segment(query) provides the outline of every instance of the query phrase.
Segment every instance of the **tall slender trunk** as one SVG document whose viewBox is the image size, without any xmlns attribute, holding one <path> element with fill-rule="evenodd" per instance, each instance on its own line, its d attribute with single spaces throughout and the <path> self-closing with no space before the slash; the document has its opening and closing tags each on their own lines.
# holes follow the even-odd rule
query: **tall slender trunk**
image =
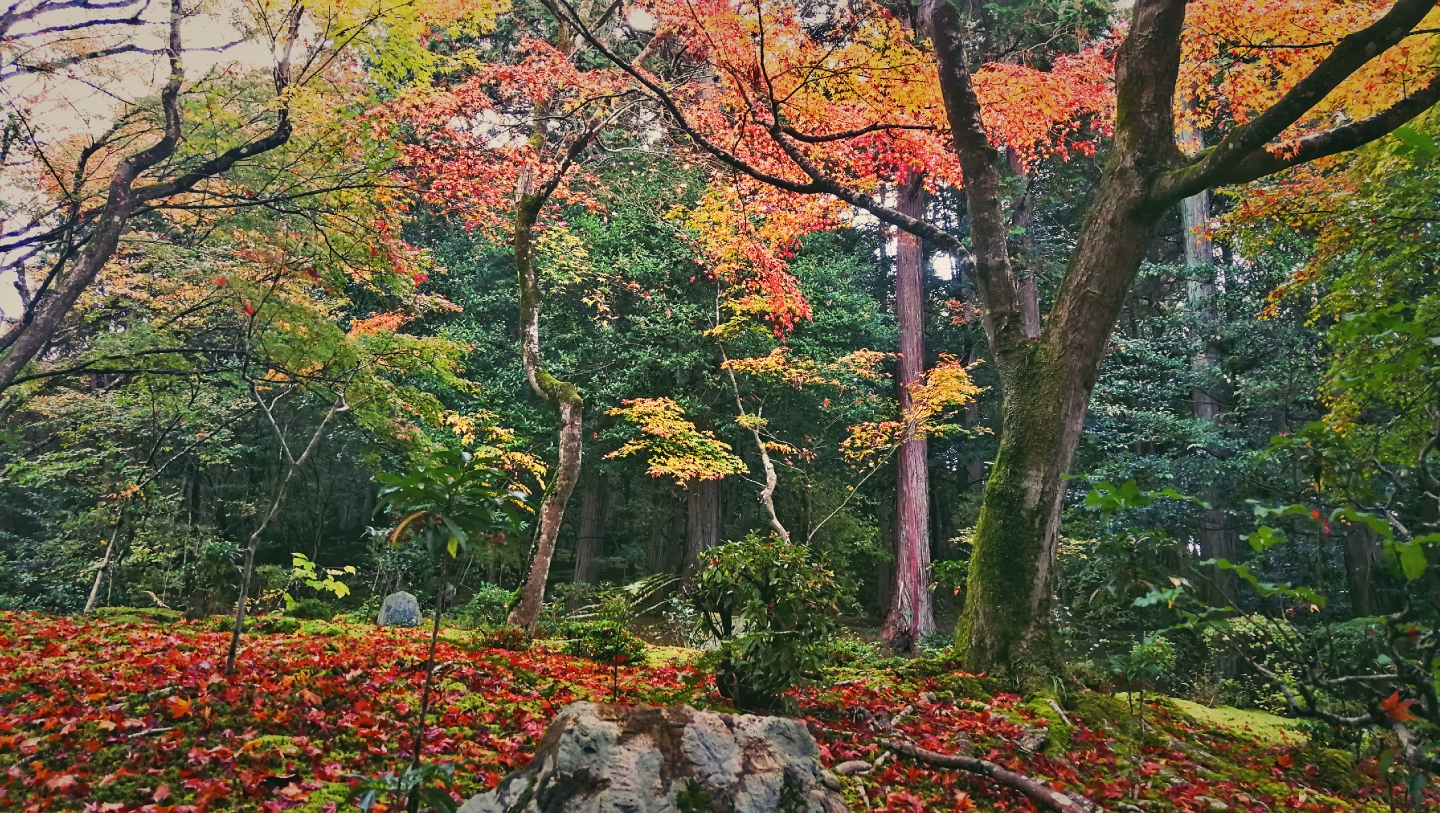
<svg viewBox="0 0 1440 813">
<path fill-rule="evenodd" d="M 595 471 L 586 480 L 582 496 L 581 520 L 577 536 L 574 581 L 578 583 L 596 584 L 598 574 L 598 557 L 604 534 L 604 472 Z"/>
<path fill-rule="evenodd" d="M 924 437 L 910 437 L 902 441 L 896 457 L 896 559 L 888 612 L 880 636 L 887 647 L 896 652 L 915 652 L 920 636 L 935 632 L 930 576 L 928 449 Z M 901 354 L 897 362 L 897 387 L 902 418 L 908 426 L 912 405 L 911 388 L 924 381 L 924 250 L 917 237 L 903 231 L 899 236 L 895 263 L 896 281 L 895 305 Z M 899 185 L 897 210 L 917 219 L 923 217 L 925 198 L 922 175 L 913 172 Z"/>
<path fill-rule="evenodd" d="M 263 533 L 277 514 L 286 494 L 290 482 L 318 447 L 328 425 L 336 415 L 349 409 L 343 394 L 337 395 L 325 417 L 316 429 L 299 457 L 294 455 L 284 432 L 274 417 L 273 410 L 279 396 L 267 405 L 253 381 L 251 387 L 252 396 L 277 438 L 284 472 L 267 512 L 250 536 L 246 545 L 244 562 L 225 669 L 227 675 L 234 673 L 246 611 L 246 603 L 254 571 L 255 559 Z"/>
<path fill-rule="evenodd" d="M 1184 238 L 1187 279 L 1187 301 L 1198 317 L 1196 326 L 1201 332 L 1194 344 L 1189 364 L 1198 384 L 1191 392 L 1193 416 L 1201 424 L 1214 425 L 1224 409 L 1218 370 L 1222 356 L 1213 336 L 1219 321 L 1214 299 L 1217 292 L 1214 276 L 1214 247 L 1208 233 L 1210 214 L 1210 194 L 1207 190 L 1183 200 L 1179 207 Z M 1198 540 L 1202 558 L 1236 560 L 1236 539 L 1227 517 L 1228 495 L 1224 488 L 1212 481 L 1204 486 L 1202 496 L 1211 507 L 1202 513 L 1198 530 Z M 1213 604 L 1227 604 L 1236 600 L 1237 578 L 1234 571 L 1210 568 L 1204 590 L 1207 600 Z M 1179 145 L 1188 152 L 1195 153 L 1204 148 L 1203 135 L 1188 123 L 1180 128 Z M 1234 671 L 1227 663 L 1225 671 Z"/>
<path fill-rule="evenodd" d="M 778 484 L 778 478 L 776 470 L 758 426 L 751 424 L 749 430 L 756 446 L 765 480 L 758 498 L 765 511 L 768 522 L 772 530 L 785 542 L 791 541 L 789 532 L 779 519 L 774 506 L 774 494 Z M 740 416 L 747 414 L 734 371 L 728 367 L 728 359 L 722 347 L 721 352 L 722 366 L 727 374 Z M 807 538 L 810 530 L 807 526 Z"/>
<path fill-rule="evenodd" d="M 533 230 L 537 216 L 548 198 L 549 191 L 538 193 L 522 187 L 517 204 L 513 241 L 519 293 L 522 363 L 532 390 L 558 412 L 559 421 L 559 455 L 554 475 L 541 500 L 533 553 L 519 601 L 509 615 L 508 624 L 529 629 L 536 627 L 543 602 L 556 541 L 568 500 L 578 479 L 582 458 L 583 399 L 574 384 L 558 380 L 545 369 L 540 351 L 539 322 L 542 299 L 532 253 Z M 557 178 L 546 186 L 553 192 Z"/>
<path fill-rule="evenodd" d="M 721 510 L 721 479 L 692 481 L 687 487 L 687 532 L 686 559 L 682 570 L 684 580 L 688 581 L 698 569 L 699 557 L 707 550 L 718 545 L 720 540 Z"/>
<path fill-rule="evenodd" d="M 1024 332 L 1029 339 L 1038 339 L 1041 334 L 1041 319 L 1037 277 L 1034 272 L 1034 259 L 1036 244 L 1034 233 L 1034 203 L 1028 170 L 1015 149 L 1007 149 L 1007 155 L 1011 168 L 1024 186 L 1014 201 L 1011 216 L 1011 230 L 1016 236 L 1012 254 L 1017 273 L 1020 310 Z"/>
</svg>

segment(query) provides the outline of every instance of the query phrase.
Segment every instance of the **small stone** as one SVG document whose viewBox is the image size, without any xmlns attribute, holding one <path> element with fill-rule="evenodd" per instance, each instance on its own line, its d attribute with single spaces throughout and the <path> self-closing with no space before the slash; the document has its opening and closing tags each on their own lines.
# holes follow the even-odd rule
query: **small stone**
<svg viewBox="0 0 1440 813">
<path fill-rule="evenodd" d="M 420 610 L 417 598 L 408 592 L 397 592 L 386 597 L 377 617 L 377 624 L 382 627 L 389 626 L 415 627 L 423 624 L 423 617 Z"/>
<path fill-rule="evenodd" d="M 852 760 L 841 763 L 834 768 L 835 773 L 845 776 L 862 775 L 870 773 L 874 770 L 874 766 L 869 762 L 858 760 Z"/>
<path fill-rule="evenodd" d="M 1229 810 L 1229 805 L 1222 801 L 1213 797 L 1199 795 L 1194 797 L 1195 801 L 1203 803 L 1210 813 L 1224 813 Z"/>
</svg>

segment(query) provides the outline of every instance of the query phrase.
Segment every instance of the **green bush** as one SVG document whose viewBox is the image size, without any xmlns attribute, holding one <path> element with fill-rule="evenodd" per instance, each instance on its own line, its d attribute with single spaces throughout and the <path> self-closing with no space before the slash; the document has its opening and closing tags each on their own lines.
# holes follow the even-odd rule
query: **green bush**
<svg viewBox="0 0 1440 813">
<path fill-rule="evenodd" d="M 720 692 L 738 706 L 749 708 L 774 708 L 782 694 L 818 672 L 828 662 L 827 644 L 835 633 L 843 595 L 834 574 L 813 559 L 808 548 L 753 533 L 744 540 L 713 548 L 702 555 L 704 565 L 690 588 L 689 597 L 705 628 L 719 645 L 709 656 Z"/>
<path fill-rule="evenodd" d="M 555 629 L 555 636 L 564 640 L 563 651 L 567 654 L 608 665 L 631 664 L 644 661 L 647 650 L 646 643 L 615 621 L 573 621 L 560 624 Z"/>
<path fill-rule="evenodd" d="M 506 620 L 514 593 L 495 584 L 483 583 L 477 589 L 467 604 L 461 606 L 454 611 L 454 615 L 463 627 L 478 628 L 486 626 L 503 625 Z"/>
<path fill-rule="evenodd" d="M 304 598 L 288 602 L 283 612 L 285 616 L 305 620 L 313 620 L 328 621 L 335 616 L 336 612 L 334 607 L 317 598 Z"/>
</svg>

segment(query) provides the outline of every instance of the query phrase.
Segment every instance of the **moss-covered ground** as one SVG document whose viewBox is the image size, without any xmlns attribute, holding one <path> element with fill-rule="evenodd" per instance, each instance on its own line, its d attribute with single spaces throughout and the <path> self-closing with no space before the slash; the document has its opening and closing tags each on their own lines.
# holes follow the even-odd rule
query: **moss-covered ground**
<svg viewBox="0 0 1440 813">
<path fill-rule="evenodd" d="M 228 635 L 207 625 L 127 612 L 90 620 L 0 612 L 0 811 L 74 810 L 89 813 L 200 813 L 204 811 L 294 811 L 326 813 L 357 809 L 350 786 L 405 767 L 413 740 L 428 630 L 382 630 L 366 625 L 320 622 L 247 635 L 236 675 L 222 673 Z M 1128 699 L 1090 693 L 1022 697 L 940 660 L 850 665 L 796 693 L 791 711 L 804 716 L 828 768 L 857 758 L 878 765 L 869 773 L 840 780 L 854 811 L 1026 811 L 1030 802 L 987 780 L 886 755 L 878 740 L 901 735 L 930 750 L 982 756 L 1118 811 L 1307 811 L 1380 813 L 1407 805 L 1403 789 L 1382 787 L 1372 760 L 1312 745 L 1278 717 L 1164 699 L 1145 704 L 1143 728 Z M 425 737 L 425 760 L 452 768 L 454 799 L 478 792 L 525 764 L 555 712 L 572 701 L 612 699 L 634 704 L 683 702 L 723 709 L 708 679 L 690 666 L 691 651 L 656 647 L 646 664 L 612 669 L 558 653 L 539 641 L 523 652 L 486 648 L 458 629 L 441 636 L 434 708 Z M 1440 797 L 1432 793 L 1419 803 L 1440 810 Z"/>
</svg>

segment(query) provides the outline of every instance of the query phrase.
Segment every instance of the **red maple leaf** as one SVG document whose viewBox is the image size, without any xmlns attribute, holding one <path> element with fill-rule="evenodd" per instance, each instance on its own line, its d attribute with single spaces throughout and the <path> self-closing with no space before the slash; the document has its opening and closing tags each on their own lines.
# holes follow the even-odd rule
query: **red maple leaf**
<svg viewBox="0 0 1440 813">
<path fill-rule="evenodd" d="M 1400 699 L 1398 689 L 1380 703 L 1388 719 L 1397 722 L 1406 722 L 1417 718 L 1408 712 L 1408 708 L 1414 705 L 1416 701 Z"/>
</svg>

